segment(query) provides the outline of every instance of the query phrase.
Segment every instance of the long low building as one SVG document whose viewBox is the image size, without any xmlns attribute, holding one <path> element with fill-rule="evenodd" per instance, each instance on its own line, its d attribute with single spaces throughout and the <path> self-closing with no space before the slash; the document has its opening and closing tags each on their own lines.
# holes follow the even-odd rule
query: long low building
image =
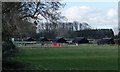
<svg viewBox="0 0 120 72">
<path fill-rule="evenodd" d="M 115 42 L 113 38 L 103 38 L 97 41 L 98 46 L 99 45 L 110 44 L 115 44 Z"/>
<path fill-rule="evenodd" d="M 89 39 L 88 41 L 87 38 L 83 37 L 76 37 L 73 41 L 73 43 L 81 44 L 84 43 L 89 43 Z"/>
</svg>

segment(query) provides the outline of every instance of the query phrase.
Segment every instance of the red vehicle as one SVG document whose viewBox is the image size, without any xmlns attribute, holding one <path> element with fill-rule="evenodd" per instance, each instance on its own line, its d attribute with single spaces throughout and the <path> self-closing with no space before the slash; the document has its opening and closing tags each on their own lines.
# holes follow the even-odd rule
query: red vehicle
<svg viewBox="0 0 120 72">
<path fill-rule="evenodd" d="M 54 43 L 52 44 L 51 45 L 51 46 L 56 47 L 60 47 L 62 45 L 59 43 Z"/>
</svg>

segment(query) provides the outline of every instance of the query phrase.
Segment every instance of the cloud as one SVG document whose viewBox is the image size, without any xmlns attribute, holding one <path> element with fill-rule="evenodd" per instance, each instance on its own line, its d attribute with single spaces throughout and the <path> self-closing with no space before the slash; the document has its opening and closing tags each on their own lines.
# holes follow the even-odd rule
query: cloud
<svg viewBox="0 0 120 72">
<path fill-rule="evenodd" d="M 118 13 L 117 8 L 103 9 L 103 10 L 87 6 L 73 6 L 75 7 L 71 7 L 65 10 L 63 10 L 62 14 L 69 20 L 67 21 L 71 21 L 72 23 L 72 21 L 87 22 L 94 28 L 113 28 L 118 26 L 118 18 L 117 20 Z"/>
<path fill-rule="evenodd" d="M 116 22 L 117 18 L 118 13 L 117 15 L 117 9 L 112 9 L 114 8 L 103 10 L 101 10 L 93 8 L 86 6 L 79 6 L 81 7 L 73 6 L 75 7 L 71 7 L 63 11 L 62 14 L 67 17 L 68 21 L 75 21 L 73 20 L 80 21 L 92 21 L 92 23 L 98 22 L 97 23 L 99 22 L 103 24 L 111 22 Z"/>
<path fill-rule="evenodd" d="M 115 9 L 109 9 L 107 13 L 108 17 L 113 18 L 117 16 L 117 10 Z"/>
<path fill-rule="evenodd" d="M 85 14 L 86 14 L 92 10 L 90 7 L 84 6 L 79 6 L 81 7 L 73 6 L 75 7 L 71 7 L 66 10 L 63 11 L 63 15 L 67 17 L 68 21 L 70 21 L 81 20 Z"/>
</svg>

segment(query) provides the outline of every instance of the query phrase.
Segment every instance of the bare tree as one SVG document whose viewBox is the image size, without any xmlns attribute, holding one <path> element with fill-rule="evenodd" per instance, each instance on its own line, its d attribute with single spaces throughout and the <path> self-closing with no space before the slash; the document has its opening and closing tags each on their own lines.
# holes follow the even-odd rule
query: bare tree
<svg viewBox="0 0 120 72">
<path fill-rule="evenodd" d="M 52 23 L 55 28 L 57 27 L 57 22 L 61 21 L 64 17 L 65 16 L 61 16 L 61 12 L 59 11 L 64 5 L 65 4 L 61 4 L 59 1 L 55 1 L 46 0 L 39 2 L 25 2 L 20 5 L 24 6 L 20 9 L 21 11 L 21 13 L 20 14 L 22 19 L 27 20 L 35 19 L 33 20 L 37 22 L 35 23 L 37 23 L 42 20 L 46 21 L 44 22 Z"/>
<path fill-rule="evenodd" d="M 47 22 L 47 24 L 49 23 L 54 27 L 52 28 L 56 28 L 57 26 L 57 22 L 61 21 L 61 20 L 65 17 L 61 16 L 61 12 L 59 11 L 64 5 L 62 4 L 58 1 L 42 0 L 39 2 L 8 2 L 2 3 L 2 13 L 3 29 L 3 35 L 5 35 L 10 37 L 15 34 L 12 34 L 16 32 L 15 31 L 18 33 L 21 33 L 18 30 L 19 20 L 23 21 L 21 20 L 27 21 L 33 23 L 34 23 L 35 26 L 37 26 L 39 22 L 41 22 L 43 19 L 43 22 Z M 48 27 L 48 26 L 49 25 L 45 26 Z M 20 31 L 20 26 L 19 29 Z M 22 30 L 22 27 L 21 28 Z"/>
<path fill-rule="evenodd" d="M 73 25 L 76 32 L 78 30 L 78 26 L 79 22 L 75 21 L 74 20 Z"/>
</svg>

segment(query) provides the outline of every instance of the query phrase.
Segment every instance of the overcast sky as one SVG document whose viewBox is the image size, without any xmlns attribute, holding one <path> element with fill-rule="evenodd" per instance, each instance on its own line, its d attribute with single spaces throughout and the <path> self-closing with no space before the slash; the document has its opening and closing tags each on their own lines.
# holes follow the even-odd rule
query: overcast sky
<svg viewBox="0 0 120 72">
<path fill-rule="evenodd" d="M 68 0 L 63 0 L 63 3 L 67 3 L 66 4 L 64 8 L 63 10 L 62 8 L 62 15 L 67 16 L 65 17 L 69 20 L 67 21 L 73 22 L 71 21 L 87 22 L 91 27 L 95 29 L 98 28 L 106 28 L 104 29 L 108 28 L 111 29 L 111 28 L 113 29 L 115 34 L 119 33 L 118 32 L 118 28 L 117 30 L 118 26 L 118 2 L 117 0 L 101 1 L 100 0 L 94 1 L 96 0 L 91 1 L 83 0 L 85 1 L 74 0 L 66 1 Z"/>
</svg>

